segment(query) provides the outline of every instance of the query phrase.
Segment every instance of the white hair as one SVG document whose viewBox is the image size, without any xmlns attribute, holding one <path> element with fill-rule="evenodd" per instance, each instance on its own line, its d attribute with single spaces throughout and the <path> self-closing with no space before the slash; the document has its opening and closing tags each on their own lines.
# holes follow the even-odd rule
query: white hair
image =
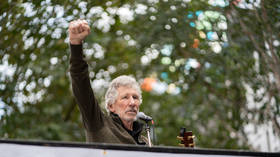
<svg viewBox="0 0 280 157">
<path fill-rule="evenodd" d="M 140 104 L 142 103 L 142 99 L 141 90 L 139 85 L 135 79 L 133 77 L 125 75 L 122 75 L 112 80 L 107 91 L 105 95 L 105 108 L 108 113 L 109 113 L 109 106 L 115 103 L 116 99 L 117 99 L 118 93 L 117 89 L 122 86 L 129 87 L 134 89 L 138 92 L 139 96 Z"/>
</svg>

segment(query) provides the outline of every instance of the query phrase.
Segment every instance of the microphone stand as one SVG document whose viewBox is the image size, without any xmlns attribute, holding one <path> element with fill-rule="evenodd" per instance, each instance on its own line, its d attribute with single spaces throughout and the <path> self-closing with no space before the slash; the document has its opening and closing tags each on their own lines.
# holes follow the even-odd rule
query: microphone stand
<svg viewBox="0 0 280 157">
<path fill-rule="evenodd" d="M 145 129 L 147 133 L 148 139 L 148 144 L 150 148 L 152 146 L 151 142 L 150 131 L 150 126 L 148 125 L 148 121 L 144 121 L 146 122 L 145 127 Z"/>
</svg>

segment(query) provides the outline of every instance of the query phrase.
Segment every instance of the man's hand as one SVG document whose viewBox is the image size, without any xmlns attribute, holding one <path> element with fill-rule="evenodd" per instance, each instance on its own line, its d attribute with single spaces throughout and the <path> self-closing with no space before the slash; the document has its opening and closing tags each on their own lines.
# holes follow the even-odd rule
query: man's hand
<svg viewBox="0 0 280 157">
<path fill-rule="evenodd" d="M 82 42 L 90 33 L 90 28 L 87 22 L 88 21 L 82 20 L 75 20 L 71 22 L 70 21 L 68 32 L 69 30 L 69 36 L 70 44 L 74 45 L 78 45 L 82 44 Z"/>
</svg>

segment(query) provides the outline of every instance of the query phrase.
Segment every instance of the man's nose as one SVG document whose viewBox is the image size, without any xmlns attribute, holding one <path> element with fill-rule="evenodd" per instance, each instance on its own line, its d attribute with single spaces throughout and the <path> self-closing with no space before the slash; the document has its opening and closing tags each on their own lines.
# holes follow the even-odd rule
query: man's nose
<svg viewBox="0 0 280 157">
<path fill-rule="evenodd" d="M 131 96 L 129 100 L 129 104 L 131 105 L 135 105 L 135 101 L 133 97 Z"/>
</svg>

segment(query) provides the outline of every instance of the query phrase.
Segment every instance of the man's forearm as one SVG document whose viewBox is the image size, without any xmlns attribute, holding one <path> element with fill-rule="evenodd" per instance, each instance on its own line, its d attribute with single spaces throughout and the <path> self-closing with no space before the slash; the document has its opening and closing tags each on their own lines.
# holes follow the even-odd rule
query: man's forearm
<svg viewBox="0 0 280 157">
<path fill-rule="evenodd" d="M 72 87 L 74 95 L 76 100 L 79 105 L 80 111 L 83 117 L 83 119 L 86 129 L 90 130 L 97 129 L 101 125 L 102 125 L 101 111 L 97 101 L 96 100 L 90 84 L 90 81 L 88 73 L 88 65 L 84 59 L 83 58 L 83 54 L 82 45 L 70 45 L 71 50 L 70 63 L 70 72 L 72 83 Z"/>
</svg>

